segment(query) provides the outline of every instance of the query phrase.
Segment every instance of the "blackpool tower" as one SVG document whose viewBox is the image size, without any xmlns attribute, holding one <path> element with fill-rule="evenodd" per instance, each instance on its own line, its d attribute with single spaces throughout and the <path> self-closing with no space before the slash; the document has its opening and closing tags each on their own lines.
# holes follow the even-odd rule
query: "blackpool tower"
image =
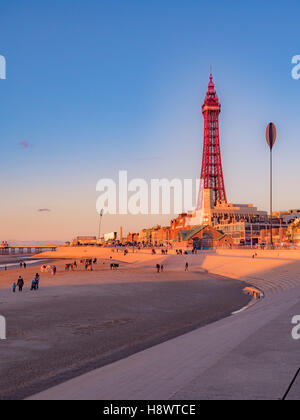
<svg viewBox="0 0 300 420">
<path fill-rule="evenodd" d="M 202 112 L 204 119 L 204 137 L 201 176 L 201 182 L 204 189 L 209 189 L 212 191 L 213 201 L 215 205 L 218 200 L 227 201 L 226 196 L 223 175 L 221 157 L 219 135 L 219 120 L 218 122 L 221 106 L 216 93 L 212 75 L 210 73 L 210 80 L 208 86 L 208 90 L 202 108 Z"/>
</svg>

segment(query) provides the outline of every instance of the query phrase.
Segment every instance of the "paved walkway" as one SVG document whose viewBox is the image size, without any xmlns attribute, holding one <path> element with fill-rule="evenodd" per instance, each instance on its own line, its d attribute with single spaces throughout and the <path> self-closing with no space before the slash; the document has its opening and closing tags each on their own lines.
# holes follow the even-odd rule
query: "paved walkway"
<svg viewBox="0 0 300 420">
<path fill-rule="evenodd" d="M 252 262 L 243 257 L 240 271 L 246 271 L 245 280 L 250 277 L 257 277 L 260 286 L 266 294 L 266 298 L 241 313 L 237 314 L 135 354 L 127 358 L 88 373 L 36 395 L 30 399 L 252 399 L 280 399 L 284 394 L 293 376 L 300 365 L 300 340 L 293 340 L 291 335 L 292 325 L 291 320 L 294 315 L 300 315 L 300 278 L 298 277 L 299 261 L 286 264 L 275 264 L 275 268 L 262 270 L 255 276 L 245 269 L 245 264 L 260 264 L 259 260 Z M 300 377 L 292 388 L 289 398 L 300 399 Z M 223 258 L 222 265 L 224 271 L 229 270 L 228 265 Z M 169 261 L 174 268 L 179 260 Z M 195 268 L 199 268 L 196 263 L 195 258 Z"/>
</svg>

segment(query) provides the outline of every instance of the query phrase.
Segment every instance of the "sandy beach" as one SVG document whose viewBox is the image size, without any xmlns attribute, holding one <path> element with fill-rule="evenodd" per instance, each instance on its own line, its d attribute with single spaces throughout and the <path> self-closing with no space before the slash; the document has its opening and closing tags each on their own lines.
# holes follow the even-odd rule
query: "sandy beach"
<svg viewBox="0 0 300 420">
<path fill-rule="evenodd" d="M 300 251 L 258 251 L 254 259 L 252 250 L 221 250 L 200 252 L 196 255 L 177 255 L 173 252 L 166 256 L 160 254 L 154 255 L 148 250 L 126 254 L 106 249 L 61 247 L 56 253 L 45 253 L 33 257 L 42 259 L 51 258 L 51 264 L 57 265 L 57 274 L 41 273 L 40 287 L 38 291 L 30 291 L 31 280 L 40 266 L 29 266 L 25 269 L 18 268 L 0 272 L 0 314 L 5 316 L 7 321 L 7 340 L 0 341 L 0 399 L 22 399 L 95 369 L 104 366 L 188 332 L 226 318 L 249 303 L 250 297 L 242 291 L 249 284 L 261 289 L 266 297 L 279 296 L 282 292 L 299 286 L 300 264 Z M 98 261 L 91 272 L 85 270 L 83 265 L 78 265 L 77 271 L 65 271 L 65 264 L 83 257 L 97 257 Z M 11 286 L 20 274 L 26 283 L 23 292 L 12 293 Z M 157 263 L 164 265 L 164 271 L 158 274 L 154 268 Z M 115 261 L 120 264 L 117 270 L 110 270 L 110 263 Z M 189 272 L 184 272 L 185 262 L 189 262 Z"/>
<path fill-rule="evenodd" d="M 191 260 L 189 272 L 184 272 L 185 256 L 171 255 L 167 257 L 146 255 L 127 257 L 127 261 L 122 263 L 124 256 L 118 255 L 120 264 L 119 270 L 110 271 L 109 259 L 100 259 L 92 272 L 86 272 L 83 266 L 79 266 L 76 272 L 64 272 L 64 264 L 73 260 L 62 259 L 52 261 L 57 267 L 57 273 L 55 277 L 48 273 L 41 273 L 40 290 L 30 292 L 30 283 L 38 267 L 29 267 L 25 269 L 13 269 L 0 272 L 0 313 L 7 318 L 7 340 L 0 341 L 1 356 L 0 367 L 0 399 L 23 398 L 79 375 L 122 358 L 186 332 L 228 316 L 233 312 L 248 304 L 250 298 L 242 292 L 246 284 L 235 280 L 207 273 Z M 12 293 L 11 285 L 21 273 L 26 283 L 23 292 Z M 164 273 L 155 273 L 155 263 L 164 261 Z M 132 258 L 136 258 L 135 263 L 128 262 Z M 199 262 L 201 256 L 195 256 Z"/>
</svg>

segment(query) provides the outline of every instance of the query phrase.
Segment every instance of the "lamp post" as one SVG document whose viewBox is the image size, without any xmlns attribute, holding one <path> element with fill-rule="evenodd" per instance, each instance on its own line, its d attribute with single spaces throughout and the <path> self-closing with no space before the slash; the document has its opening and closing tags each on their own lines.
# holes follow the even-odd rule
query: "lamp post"
<svg viewBox="0 0 300 420">
<path fill-rule="evenodd" d="M 272 156 L 272 150 L 276 140 L 276 128 L 274 123 L 270 122 L 267 126 L 266 131 L 266 140 L 270 150 L 270 244 L 272 248 L 273 246 L 273 241 L 272 222 L 272 212 L 273 214 L 272 207 Z"/>
<path fill-rule="evenodd" d="M 282 247 L 282 219 L 280 214 L 280 250 Z"/>
<path fill-rule="evenodd" d="M 99 213 L 99 224 L 98 237 L 99 242 L 101 239 L 101 222 L 103 214 L 103 209 L 101 209 Z"/>
</svg>

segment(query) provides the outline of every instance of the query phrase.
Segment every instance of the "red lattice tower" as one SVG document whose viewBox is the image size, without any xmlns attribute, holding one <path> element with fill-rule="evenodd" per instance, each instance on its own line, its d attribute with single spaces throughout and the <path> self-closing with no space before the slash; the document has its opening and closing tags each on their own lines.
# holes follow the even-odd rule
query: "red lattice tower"
<svg viewBox="0 0 300 420">
<path fill-rule="evenodd" d="M 210 80 L 208 86 L 208 90 L 202 108 L 202 113 L 204 117 L 204 138 L 202 162 L 201 177 L 205 189 L 211 189 L 213 192 L 214 205 L 219 200 L 227 201 L 226 196 L 222 168 L 219 135 L 219 124 L 218 120 L 220 112 L 221 106 L 218 99 L 213 81 L 212 74 L 210 74 Z"/>
</svg>

